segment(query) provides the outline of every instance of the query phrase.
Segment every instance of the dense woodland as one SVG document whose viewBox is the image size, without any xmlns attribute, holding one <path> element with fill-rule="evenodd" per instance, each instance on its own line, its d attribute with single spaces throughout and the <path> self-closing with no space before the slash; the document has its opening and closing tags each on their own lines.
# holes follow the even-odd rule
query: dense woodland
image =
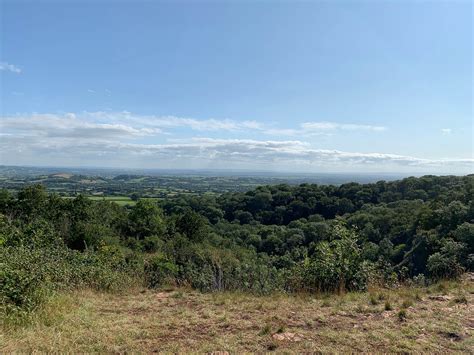
<svg viewBox="0 0 474 355">
<path fill-rule="evenodd" d="M 82 287 L 113 290 L 135 285 L 154 287 L 169 285 L 191 287 L 204 291 L 223 290 L 239 290 L 257 293 L 280 292 L 343 292 L 347 290 L 365 290 L 372 282 L 392 288 L 400 283 L 425 283 L 442 278 L 455 278 L 474 267 L 474 175 L 461 177 L 449 176 L 442 177 L 430 176 L 369 184 L 348 183 L 339 186 L 310 184 L 261 186 L 250 191 L 208 196 L 181 195 L 161 201 L 139 200 L 136 205 L 123 207 L 109 201 L 93 201 L 82 195 L 70 200 L 48 192 L 40 185 L 31 185 L 15 193 L 0 190 L 0 292 L 2 312 L 27 311 L 36 307 L 49 294 L 58 290 Z"/>
</svg>

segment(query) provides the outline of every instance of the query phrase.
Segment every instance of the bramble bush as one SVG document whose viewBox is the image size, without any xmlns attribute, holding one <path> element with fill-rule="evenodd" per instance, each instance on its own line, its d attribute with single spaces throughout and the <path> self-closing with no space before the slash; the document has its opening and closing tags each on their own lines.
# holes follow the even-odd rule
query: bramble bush
<svg viewBox="0 0 474 355">
<path fill-rule="evenodd" d="M 49 248 L 45 247 L 37 248 L 26 246 L 16 246 L 12 247 L 0 247 L 0 311 L 5 317 L 15 313 L 24 313 L 32 311 L 42 304 L 46 299 L 57 291 L 81 288 L 90 288 L 98 290 L 116 291 L 132 285 L 136 282 L 137 266 L 127 260 L 125 255 L 114 254 L 109 251 L 100 251 L 94 252 L 90 251 L 80 252 L 61 247 Z"/>
<path fill-rule="evenodd" d="M 178 269 L 176 265 L 164 255 L 160 254 L 161 255 L 155 255 L 144 262 L 144 276 L 145 282 L 147 287 L 152 288 L 156 288 L 167 284 L 171 285 L 176 283 L 175 279 Z"/>
</svg>

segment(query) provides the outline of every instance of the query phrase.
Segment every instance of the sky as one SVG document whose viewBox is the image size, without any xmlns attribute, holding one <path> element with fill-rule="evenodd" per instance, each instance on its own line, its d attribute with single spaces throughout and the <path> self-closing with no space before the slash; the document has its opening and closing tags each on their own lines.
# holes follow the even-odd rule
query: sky
<svg viewBox="0 0 474 355">
<path fill-rule="evenodd" d="M 88 1 L 0 0 L 0 164 L 15 165 L 195 169 L 223 169 L 294 172 L 377 172 L 455 174 L 474 173 L 474 162 L 472 22 L 472 1 L 218 1 Z"/>
</svg>

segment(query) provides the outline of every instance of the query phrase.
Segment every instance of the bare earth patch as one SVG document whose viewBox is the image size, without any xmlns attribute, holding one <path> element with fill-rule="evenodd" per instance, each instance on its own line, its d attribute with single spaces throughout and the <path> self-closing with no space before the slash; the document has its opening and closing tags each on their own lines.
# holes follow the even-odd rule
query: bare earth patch
<svg viewBox="0 0 474 355">
<path fill-rule="evenodd" d="M 298 296 L 276 295 L 261 297 L 236 293 L 224 293 L 204 294 L 191 290 L 157 291 L 141 291 L 120 295 L 85 291 L 63 296 L 49 305 L 35 323 L 25 328 L 4 328 L 0 334 L 0 352 L 47 351 L 92 352 L 204 352 L 218 354 L 233 352 L 252 352 L 363 351 L 392 352 L 413 351 L 436 352 L 472 352 L 474 348 L 473 336 L 474 326 L 474 281 L 468 277 L 461 283 L 444 283 L 425 289 L 404 288 L 397 290 L 374 289 L 367 293 L 351 293 L 341 296 Z"/>
</svg>

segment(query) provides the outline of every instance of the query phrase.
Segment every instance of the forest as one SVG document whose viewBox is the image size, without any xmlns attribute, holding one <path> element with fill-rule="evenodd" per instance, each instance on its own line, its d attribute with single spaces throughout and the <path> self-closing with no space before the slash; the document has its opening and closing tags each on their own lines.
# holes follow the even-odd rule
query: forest
<svg viewBox="0 0 474 355">
<path fill-rule="evenodd" d="M 35 309 L 51 294 L 58 291 L 85 288 L 114 291 L 137 285 L 153 288 L 170 286 L 192 288 L 203 292 L 235 290 L 257 295 L 275 292 L 296 293 L 343 293 L 347 291 L 365 291 L 371 284 L 389 288 L 401 284 L 427 285 L 441 279 L 455 279 L 474 268 L 474 175 L 462 176 L 435 176 L 411 177 L 396 181 L 365 184 L 349 183 L 338 186 L 309 184 L 260 186 L 247 192 L 231 192 L 213 195 L 178 195 L 161 200 L 139 199 L 134 206 L 122 206 L 106 200 L 93 200 L 81 195 L 67 199 L 47 191 L 42 185 L 29 185 L 14 193 L 0 189 L 0 295 L 2 316 L 6 318 L 26 314 Z"/>
</svg>

